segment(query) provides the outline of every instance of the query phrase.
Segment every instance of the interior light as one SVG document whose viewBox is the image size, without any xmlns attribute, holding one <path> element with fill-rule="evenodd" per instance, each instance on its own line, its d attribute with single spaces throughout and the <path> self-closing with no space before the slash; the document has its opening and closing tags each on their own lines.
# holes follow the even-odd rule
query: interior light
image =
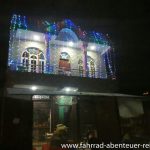
<svg viewBox="0 0 150 150">
<path fill-rule="evenodd" d="M 73 46 L 74 44 L 71 40 L 68 44 L 69 46 Z"/>
<path fill-rule="evenodd" d="M 34 40 L 40 40 L 40 37 L 37 35 L 35 35 L 33 36 Z"/>
<path fill-rule="evenodd" d="M 90 48 L 91 50 L 95 50 L 96 48 L 93 44 Z"/>
<path fill-rule="evenodd" d="M 31 90 L 35 91 L 36 89 L 37 91 L 37 86 L 31 86 Z"/>
</svg>

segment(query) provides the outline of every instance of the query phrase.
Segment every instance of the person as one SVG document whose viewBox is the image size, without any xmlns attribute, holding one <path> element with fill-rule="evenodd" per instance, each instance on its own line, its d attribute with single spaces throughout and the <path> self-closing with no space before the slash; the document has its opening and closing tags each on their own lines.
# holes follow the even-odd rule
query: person
<svg viewBox="0 0 150 150">
<path fill-rule="evenodd" d="M 62 149 L 61 144 L 67 144 L 68 142 L 67 135 L 68 131 L 68 127 L 66 127 L 66 126 L 62 124 L 58 124 L 57 126 L 56 124 L 56 131 L 55 129 L 54 133 L 51 138 L 50 143 L 50 150 L 57 150 Z"/>
<path fill-rule="evenodd" d="M 88 137 L 88 144 L 98 144 L 98 141 L 97 134 L 96 130 L 91 130 L 90 132 L 89 130 Z M 91 148 L 91 150 L 97 150 L 97 148 L 93 148 L 95 147 Z"/>
<path fill-rule="evenodd" d="M 124 134 L 122 139 L 122 143 L 131 143 L 131 137 L 130 132 L 129 134 L 128 132 Z"/>
</svg>

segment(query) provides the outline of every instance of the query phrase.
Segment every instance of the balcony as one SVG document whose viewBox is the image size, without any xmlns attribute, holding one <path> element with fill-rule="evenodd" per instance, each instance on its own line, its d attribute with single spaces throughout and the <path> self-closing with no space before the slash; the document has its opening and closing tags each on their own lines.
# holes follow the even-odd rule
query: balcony
<svg viewBox="0 0 150 150">
<path fill-rule="evenodd" d="M 108 75 L 106 75 L 99 70 L 101 69 L 97 68 L 95 70 L 95 67 L 92 71 L 92 68 L 89 72 L 89 70 L 77 69 L 78 68 L 68 69 L 64 67 L 61 67 L 54 65 L 53 66 L 49 65 L 46 66 L 40 65 L 27 64 L 25 65 L 21 63 L 17 63 L 19 64 L 11 64 L 9 68 L 9 70 L 13 71 L 22 72 L 29 72 L 41 74 L 48 74 L 64 76 L 69 76 L 80 77 L 95 78 L 106 79 L 110 79 L 115 80 L 115 77 L 112 77 Z"/>
<path fill-rule="evenodd" d="M 70 70 L 70 73 L 62 72 L 62 70 L 55 70 L 58 72 L 48 72 L 44 71 L 39 72 L 33 71 L 28 72 L 27 68 L 20 67 L 21 70 L 15 70 L 9 69 L 7 73 L 7 83 L 6 87 L 11 90 L 9 90 L 8 94 L 45 94 L 60 93 L 60 95 L 63 91 L 61 90 L 65 87 L 76 87 L 78 90 L 78 94 L 82 93 L 83 92 L 112 93 L 118 92 L 118 83 L 116 80 L 108 79 L 103 79 L 92 77 L 80 77 L 80 74 L 78 70 Z M 34 85 L 38 87 L 38 90 L 34 91 L 31 90 L 31 87 L 34 86 Z M 78 76 L 73 76 L 73 72 L 74 74 L 78 74 Z"/>
</svg>

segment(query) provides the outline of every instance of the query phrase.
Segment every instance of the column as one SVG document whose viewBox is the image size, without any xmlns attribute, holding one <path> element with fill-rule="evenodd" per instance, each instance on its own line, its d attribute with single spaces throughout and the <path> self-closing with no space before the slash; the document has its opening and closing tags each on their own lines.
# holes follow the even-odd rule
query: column
<svg viewBox="0 0 150 150">
<path fill-rule="evenodd" d="M 46 43 L 46 72 L 49 73 L 50 73 L 50 42 L 51 36 L 50 38 L 50 33 L 48 33 L 45 35 Z"/>
<path fill-rule="evenodd" d="M 88 43 L 84 42 L 82 44 L 82 48 L 81 46 L 83 53 L 83 76 L 86 77 L 88 76 L 87 67 L 87 49 Z"/>
</svg>

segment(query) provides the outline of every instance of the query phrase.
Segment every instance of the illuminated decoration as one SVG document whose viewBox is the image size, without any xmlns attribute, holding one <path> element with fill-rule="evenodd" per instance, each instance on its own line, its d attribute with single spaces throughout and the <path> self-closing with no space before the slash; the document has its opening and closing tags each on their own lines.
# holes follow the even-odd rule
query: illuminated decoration
<svg viewBox="0 0 150 150">
<path fill-rule="evenodd" d="M 16 58 L 15 57 L 12 61 L 12 56 L 14 52 L 13 51 L 15 48 L 15 43 L 16 41 L 17 43 L 16 38 L 17 29 L 22 29 L 27 30 L 27 26 L 26 17 L 24 16 L 22 16 L 14 14 L 15 15 L 12 15 L 11 23 L 10 28 L 10 32 L 9 47 L 9 52 L 8 61 L 8 65 L 14 69 L 18 70 L 17 69 L 16 64 L 19 63 L 20 63 L 20 59 L 21 59 L 19 55 L 20 49 L 20 33 L 19 31 L 18 43 L 19 43 L 17 47 Z"/>
<path fill-rule="evenodd" d="M 73 46 L 74 45 L 72 41 L 71 40 L 68 44 L 68 46 Z"/>
<path fill-rule="evenodd" d="M 93 44 L 90 48 L 91 50 L 95 50 L 96 48 Z"/>
<path fill-rule="evenodd" d="M 30 19 L 23 16 L 14 14 L 11 19 L 10 32 L 9 46 L 8 65 L 11 70 L 19 71 L 23 69 L 28 72 L 44 73 L 51 74 L 60 74 L 59 70 L 60 60 L 67 65 L 71 66 L 68 74 L 68 70 L 64 70 L 64 75 L 78 76 L 85 77 L 106 79 L 108 78 L 112 79 L 116 79 L 115 56 L 114 48 L 109 36 L 95 31 L 90 32 L 82 30 L 80 26 L 75 25 L 70 19 L 65 19 L 61 21 L 56 22 L 52 22 L 48 20 L 40 20 Z M 61 60 L 68 60 L 68 62 L 64 62 Z M 90 62 L 88 58 L 92 58 Z M 35 56 L 31 56 L 32 53 Z M 27 23 L 27 18 L 28 20 L 28 26 Z M 33 50 L 30 49 L 33 47 Z"/>
<path fill-rule="evenodd" d="M 73 97 L 71 96 L 57 96 L 56 100 L 56 104 L 61 105 L 72 105 L 73 103 Z"/>
<path fill-rule="evenodd" d="M 60 31 L 56 39 L 56 40 L 65 41 L 69 41 L 78 42 L 78 38 L 76 34 L 70 29 L 66 28 L 64 28 L 61 30 Z"/>
<path fill-rule="evenodd" d="M 89 32 L 89 41 L 90 41 L 94 43 L 101 44 L 108 45 L 108 42 L 105 36 L 101 33 L 96 32 L 92 31 L 94 32 Z"/>
<path fill-rule="evenodd" d="M 46 72 L 49 73 L 50 71 L 50 47 L 49 43 L 51 39 L 51 36 L 50 32 L 47 32 L 45 36 L 46 44 Z"/>
</svg>

